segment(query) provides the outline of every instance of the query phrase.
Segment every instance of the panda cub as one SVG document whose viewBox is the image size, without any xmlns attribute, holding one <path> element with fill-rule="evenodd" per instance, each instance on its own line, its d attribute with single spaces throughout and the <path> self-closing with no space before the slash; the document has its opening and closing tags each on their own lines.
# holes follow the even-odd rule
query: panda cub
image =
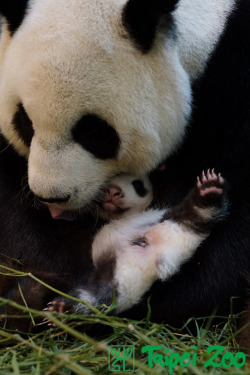
<svg viewBox="0 0 250 375">
<path fill-rule="evenodd" d="M 70 294 L 95 306 L 102 304 L 110 305 L 115 291 L 117 306 L 116 313 L 123 312 L 138 303 L 142 297 L 150 288 L 156 280 L 165 281 L 178 271 L 181 265 L 188 260 L 203 241 L 208 237 L 214 224 L 219 220 L 225 217 L 227 209 L 227 201 L 225 191 L 225 183 L 223 178 L 212 170 L 208 170 L 206 174 L 202 173 L 195 186 L 178 206 L 161 210 L 155 209 L 149 209 L 141 213 L 130 211 L 118 220 L 113 220 L 102 228 L 94 239 L 92 247 L 92 255 L 95 268 L 95 272 L 90 278 L 87 285 L 74 289 Z M 126 197 L 125 190 L 134 178 L 124 175 L 121 180 L 119 176 L 115 181 L 116 193 L 112 184 L 104 200 L 103 209 L 108 208 L 105 204 L 117 193 L 117 197 L 122 197 L 122 201 L 112 200 L 113 204 L 127 209 L 131 206 L 124 201 Z M 45 310 L 62 312 L 72 307 L 75 312 L 84 313 L 91 311 L 83 303 L 75 303 L 71 300 L 56 297 Z M 149 196 L 144 202 L 145 207 L 152 198 L 152 191 L 149 181 L 145 178 Z M 107 214 L 111 214 L 117 209 L 113 208 Z M 131 196 L 127 196 L 129 202 Z M 138 207 L 142 207 L 141 201 Z"/>
</svg>

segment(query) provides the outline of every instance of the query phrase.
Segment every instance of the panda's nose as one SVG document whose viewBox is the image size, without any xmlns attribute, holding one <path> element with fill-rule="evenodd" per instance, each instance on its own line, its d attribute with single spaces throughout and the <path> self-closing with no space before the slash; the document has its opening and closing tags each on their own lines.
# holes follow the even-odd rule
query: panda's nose
<svg viewBox="0 0 250 375">
<path fill-rule="evenodd" d="M 36 198 L 40 200 L 41 202 L 48 203 L 52 203 L 50 204 L 57 203 L 67 203 L 69 201 L 70 197 L 70 195 L 68 195 L 64 197 L 60 198 L 58 197 L 48 198 L 40 197 L 36 195 Z"/>
</svg>

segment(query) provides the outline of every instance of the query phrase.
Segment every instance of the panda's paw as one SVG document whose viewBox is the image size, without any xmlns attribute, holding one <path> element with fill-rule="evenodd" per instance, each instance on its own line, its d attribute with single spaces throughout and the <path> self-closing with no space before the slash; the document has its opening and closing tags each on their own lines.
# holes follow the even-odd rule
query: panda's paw
<svg viewBox="0 0 250 375">
<path fill-rule="evenodd" d="M 69 300 L 69 299 L 62 297 L 56 297 L 55 299 L 48 303 L 46 308 L 43 309 L 43 311 L 54 312 L 61 314 L 63 314 L 68 311 L 72 309 L 72 301 Z M 51 327 L 56 327 L 56 324 L 53 322 L 45 318 L 44 321 Z M 65 321 L 65 319 L 62 319 L 60 320 Z"/>
<path fill-rule="evenodd" d="M 197 188 L 201 197 L 218 196 L 218 197 L 222 196 L 224 189 L 224 180 L 220 172 L 217 176 L 213 168 L 211 172 L 209 168 L 206 173 L 203 170 L 201 177 L 197 176 Z"/>
<path fill-rule="evenodd" d="M 64 313 L 65 311 L 66 306 L 66 302 L 64 300 L 58 299 L 56 299 L 48 303 L 48 307 L 43 310 L 47 311 L 52 312 Z"/>
</svg>

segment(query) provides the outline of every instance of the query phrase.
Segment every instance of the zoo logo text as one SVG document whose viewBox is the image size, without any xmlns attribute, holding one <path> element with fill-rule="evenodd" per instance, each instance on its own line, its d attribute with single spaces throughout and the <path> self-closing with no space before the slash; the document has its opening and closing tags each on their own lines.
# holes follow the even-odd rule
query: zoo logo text
<svg viewBox="0 0 250 375">
<path fill-rule="evenodd" d="M 162 350 L 162 346 L 149 346 L 144 346 L 141 350 L 143 354 L 148 353 L 148 365 L 151 369 L 155 365 L 159 365 L 162 367 L 168 367 L 169 371 L 169 374 L 173 374 L 173 370 L 176 366 L 187 367 L 191 365 L 195 367 L 197 364 L 197 359 L 198 353 L 196 352 L 198 348 L 196 346 L 192 346 L 195 353 L 192 356 L 189 352 L 185 352 L 181 355 L 175 352 L 170 353 L 170 349 L 164 349 L 163 351 L 166 355 L 158 352 Z M 226 347 L 216 345 L 208 347 L 206 353 L 212 354 L 210 358 L 204 363 L 204 369 L 210 366 L 216 368 L 227 368 L 231 367 L 240 368 L 244 366 L 246 362 L 246 357 L 245 353 L 241 352 L 237 352 L 235 355 L 231 352 L 224 352 Z"/>
</svg>

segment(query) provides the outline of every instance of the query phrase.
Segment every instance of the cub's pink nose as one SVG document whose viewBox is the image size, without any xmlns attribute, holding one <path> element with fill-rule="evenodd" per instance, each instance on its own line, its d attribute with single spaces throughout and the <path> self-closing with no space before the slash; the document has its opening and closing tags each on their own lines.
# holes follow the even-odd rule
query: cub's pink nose
<svg viewBox="0 0 250 375">
<path fill-rule="evenodd" d="M 112 186 L 110 187 L 109 187 L 105 193 L 103 198 L 104 202 L 115 202 L 124 196 L 120 188 Z"/>
<path fill-rule="evenodd" d="M 109 188 L 109 193 L 110 199 L 114 200 L 113 199 L 122 197 L 122 194 L 121 189 L 120 189 L 116 187 L 113 186 Z"/>
</svg>

